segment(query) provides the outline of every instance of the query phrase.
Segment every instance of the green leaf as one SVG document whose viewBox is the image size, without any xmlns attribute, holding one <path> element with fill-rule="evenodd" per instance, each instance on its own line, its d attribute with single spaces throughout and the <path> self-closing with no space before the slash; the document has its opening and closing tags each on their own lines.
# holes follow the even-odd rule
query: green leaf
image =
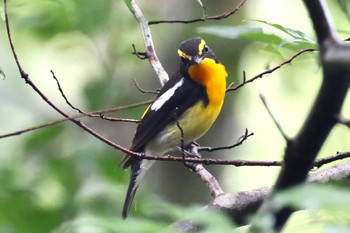
<svg viewBox="0 0 350 233">
<path fill-rule="evenodd" d="M 197 29 L 199 33 L 211 34 L 212 35 L 223 37 L 223 38 L 234 39 L 242 38 L 257 41 L 274 44 L 278 44 L 282 42 L 281 38 L 273 34 L 267 34 L 263 32 L 262 28 L 252 27 L 247 27 L 241 26 L 237 27 L 229 26 L 207 26 L 203 27 L 200 27 Z"/>
<path fill-rule="evenodd" d="M 310 39 L 305 39 L 307 38 L 304 33 L 300 32 L 290 29 L 284 28 L 276 24 L 275 26 L 281 28 L 279 29 L 284 30 L 286 34 L 293 38 L 284 38 L 276 34 L 265 33 L 262 28 L 256 27 L 251 27 L 241 26 L 237 27 L 227 26 L 210 26 L 200 27 L 197 29 L 199 33 L 204 33 L 213 35 L 229 39 L 244 39 L 253 41 L 258 42 L 266 43 L 265 51 L 271 52 L 279 56 L 281 56 L 280 52 L 278 52 L 281 48 L 285 48 L 294 51 L 292 52 L 297 52 L 302 49 L 309 48 L 317 49 L 317 44 Z"/>
<path fill-rule="evenodd" d="M 290 29 L 292 28 L 285 27 L 279 24 L 274 23 L 270 23 L 266 21 L 260 20 L 248 20 L 251 21 L 258 22 L 267 25 L 271 26 L 288 35 L 295 39 L 297 39 L 292 43 L 300 43 L 302 42 L 306 47 L 311 48 L 317 49 L 317 43 L 310 38 L 304 33 L 298 30 Z"/>
<path fill-rule="evenodd" d="M 247 21 L 250 21 L 259 22 L 273 27 L 289 35 L 294 38 L 302 38 L 311 42 L 312 42 L 316 43 L 311 39 L 304 33 L 298 30 L 291 29 L 286 27 L 283 27 L 282 25 L 274 23 L 270 23 L 266 21 L 262 20 L 257 20 L 251 19 Z"/>
</svg>

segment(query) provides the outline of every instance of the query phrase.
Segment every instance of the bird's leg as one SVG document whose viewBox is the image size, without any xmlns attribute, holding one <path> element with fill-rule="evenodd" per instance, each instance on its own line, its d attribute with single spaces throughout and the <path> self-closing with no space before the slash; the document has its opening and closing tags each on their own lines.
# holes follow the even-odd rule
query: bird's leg
<svg viewBox="0 0 350 233">
<path fill-rule="evenodd" d="M 188 156 L 191 157 L 198 158 L 202 158 L 201 154 L 199 153 L 198 149 L 200 146 L 197 142 L 193 141 L 185 147 L 186 151 L 188 151 Z"/>
<path fill-rule="evenodd" d="M 176 149 L 179 152 L 185 155 L 185 157 L 202 158 L 202 157 L 198 150 L 199 144 L 196 142 L 191 142 L 191 143 L 187 145 L 182 148 L 181 146 L 177 146 Z"/>
<path fill-rule="evenodd" d="M 197 163 L 185 161 L 186 158 L 200 158 L 202 157 L 200 153 L 198 151 L 199 144 L 195 142 L 191 142 L 191 143 L 185 146 L 181 146 L 183 147 L 178 146 L 176 149 L 177 150 L 181 153 L 184 160 L 183 164 L 191 170 L 194 171 L 194 165 Z"/>
</svg>

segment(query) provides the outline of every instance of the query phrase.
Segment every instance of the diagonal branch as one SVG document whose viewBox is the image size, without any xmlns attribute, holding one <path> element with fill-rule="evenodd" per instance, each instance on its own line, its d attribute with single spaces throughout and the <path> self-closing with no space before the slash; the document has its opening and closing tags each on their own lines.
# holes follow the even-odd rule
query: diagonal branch
<svg viewBox="0 0 350 233">
<path fill-rule="evenodd" d="M 56 82 L 58 89 L 66 103 L 69 106 L 74 110 L 85 116 L 92 117 L 97 117 L 105 120 L 112 121 L 130 122 L 135 123 L 139 123 L 139 120 L 131 119 L 120 118 L 110 117 L 107 116 L 102 113 L 98 114 L 86 113 L 88 112 L 83 111 L 77 107 L 72 104 L 67 97 L 64 92 L 58 79 L 53 71 L 51 69 L 50 73 L 51 71 L 52 76 Z"/>
<path fill-rule="evenodd" d="M 156 73 L 162 85 L 162 86 L 168 81 L 169 77 L 168 75 L 161 64 L 157 56 L 153 42 L 150 28 L 149 27 L 148 22 L 144 16 L 141 10 L 137 4 L 135 0 L 130 0 L 130 9 L 133 14 L 140 25 L 143 38 L 146 50 L 146 55 L 153 69 Z"/>
<path fill-rule="evenodd" d="M 142 89 L 137 82 L 135 78 L 133 79 L 135 87 L 142 93 L 155 94 L 156 96 L 159 92 L 160 91 L 146 90 Z"/>
<path fill-rule="evenodd" d="M 1 135 L 0 134 L 0 139 L 19 135 L 39 129 L 47 127 L 61 123 L 74 119 L 75 119 L 87 116 L 84 114 L 77 114 L 67 118 L 63 118 L 49 122 L 39 125 L 33 126 L 28 128 L 5 134 Z M 115 107 L 91 112 L 87 112 L 88 115 L 101 115 L 105 113 L 115 112 L 121 110 L 133 108 L 150 104 L 153 100 L 149 100 L 145 101 L 133 104 Z M 139 120 L 128 119 L 118 118 L 119 120 L 118 121 L 126 122 L 130 122 L 137 123 L 138 121 Z"/>
<path fill-rule="evenodd" d="M 73 109 L 82 114 L 86 115 L 88 114 L 84 112 L 78 108 L 73 105 L 68 99 L 64 92 L 58 79 L 53 71 L 54 70 L 49 71 L 51 72 L 53 78 L 56 82 L 58 89 L 61 94 L 61 95 L 65 101 L 67 105 L 71 107 Z"/>
<path fill-rule="evenodd" d="M 272 112 L 268 105 L 265 97 L 261 94 L 259 94 L 259 96 L 269 115 L 273 121 L 278 130 L 287 143 L 289 143 L 290 140 L 286 133 L 284 131 L 282 127 L 278 121 L 277 120 L 272 113 Z"/>
<path fill-rule="evenodd" d="M 176 23 L 187 24 L 199 22 L 204 22 L 210 20 L 220 20 L 225 19 L 236 13 L 244 4 L 246 1 L 247 0 L 242 0 L 235 8 L 228 12 L 220 15 L 214 16 L 206 16 L 206 14 L 204 14 L 204 17 L 196 19 L 188 20 L 165 20 L 149 21 L 149 25 L 159 24 L 166 23 Z M 202 4 L 202 8 L 204 7 Z"/>
<path fill-rule="evenodd" d="M 251 83 L 260 78 L 268 74 L 270 74 L 274 72 L 279 69 L 285 65 L 289 64 L 295 59 L 301 55 L 307 52 L 313 52 L 316 50 L 314 49 L 308 48 L 310 49 L 305 49 L 301 50 L 297 53 L 292 56 L 292 57 L 278 65 L 259 74 L 247 80 L 246 79 L 245 71 L 243 74 L 243 82 L 240 84 L 234 87 L 231 87 L 227 88 L 226 92 L 234 91 L 240 88 L 241 88 L 247 84 Z"/>
</svg>

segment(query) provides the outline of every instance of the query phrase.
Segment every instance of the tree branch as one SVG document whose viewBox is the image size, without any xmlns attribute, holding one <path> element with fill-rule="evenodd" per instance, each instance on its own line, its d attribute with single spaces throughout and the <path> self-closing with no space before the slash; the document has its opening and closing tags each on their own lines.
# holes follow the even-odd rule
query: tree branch
<svg viewBox="0 0 350 233">
<path fill-rule="evenodd" d="M 203 165 L 204 164 L 192 163 L 187 163 L 186 166 L 190 168 L 193 172 L 197 174 L 200 178 L 207 186 L 210 191 L 212 197 L 215 198 L 224 193 L 218 181 Z"/>
<path fill-rule="evenodd" d="M 243 6 L 246 1 L 247 0 L 242 0 L 235 8 L 228 12 L 220 15 L 214 16 L 205 16 L 206 14 L 205 15 L 204 13 L 204 17 L 196 19 L 188 20 L 165 20 L 149 21 L 148 25 L 167 23 L 178 23 L 187 24 L 199 22 L 204 22 L 210 20 L 221 20 L 229 17 L 234 14 Z M 204 7 L 202 4 L 202 8 Z"/>
<path fill-rule="evenodd" d="M 162 161 L 177 162 L 189 162 L 198 164 L 211 165 L 232 165 L 237 167 L 246 166 L 282 166 L 284 162 L 282 161 L 269 161 L 247 160 L 227 160 L 207 158 L 195 158 L 187 157 L 185 158 L 167 155 L 168 156 L 159 156 L 136 153 L 132 151 L 126 150 L 125 154 L 126 153 L 132 156 L 138 156 L 148 160 Z M 344 152 L 342 153 L 338 153 L 329 157 L 321 159 L 316 161 L 311 167 L 315 167 L 319 168 L 324 165 L 335 161 L 340 160 L 347 158 L 350 158 L 350 152 Z"/>
<path fill-rule="evenodd" d="M 320 48 L 321 63 L 323 68 L 323 80 L 319 92 L 308 116 L 301 129 L 293 140 L 288 143 L 284 156 L 284 165 L 279 175 L 271 195 L 277 192 L 302 183 L 306 180 L 308 172 L 311 168 L 318 153 L 324 143 L 330 132 L 337 122 L 335 116 L 339 115 L 350 84 L 350 46 L 346 44 L 337 37 L 326 7 L 325 1 L 319 0 L 304 0 L 305 5 L 310 15 L 317 37 Z M 277 232 L 281 230 L 293 211 L 293 209 L 286 207 L 276 212 L 273 211 L 269 204 L 270 198 L 268 198 L 260 210 L 260 214 L 265 214 L 274 216 L 275 220 L 274 231 Z"/>
<path fill-rule="evenodd" d="M 224 199 L 218 198 L 214 200 L 210 203 L 210 206 L 217 208 L 228 213 L 234 221 L 242 224 L 246 223 L 246 218 L 249 214 L 253 214 L 258 208 L 262 203 L 272 189 L 271 187 L 264 187 L 253 190 L 234 193 L 228 194 L 229 196 Z M 311 172 L 309 177 L 307 181 L 310 182 L 325 183 L 331 181 L 343 180 L 347 179 L 350 175 L 350 161 L 349 161 L 315 172 Z M 227 200 L 231 201 L 228 204 Z"/>
<path fill-rule="evenodd" d="M 160 91 L 145 90 L 140 87 L 135 78 L 133 79 L 135 87 L 142 93 L 155 94 L 156 96 L 159 92 Z"/>
<path fill-rule="evenodd" d="M 269 115 L 273 121 L 278 130 L 287 143 L 290 141 L 289 137 L 287 135 L 282 128 L 282 127 L 272 113 L 272 112 L 269 107 L 264 96 L 261 94 L 259 94 L 259 96 Z"/>
<path fill-rule="evenodd" d="M 161 64 L 157 56 L 154 46 L 150 29 L 148 23 L 141 10 L 137 4 L 135 0 L 130 0 L 130 9 L 132 13 L 133 13 L 141 28 L 141 30 L 146 50 L 146 54 L 149 61 L 153 69 L 156 73 L 162 85 L 162 86 L 168 81 L 169 77 L 168 75 Z"/>
<path fill-rule="evenodd" d="M 149 100 L 145 101 L 133 104 L 115 107 L 91 112 L 87 112 L 86 114 L 78 114 L 64 118 L 59 119 L 39 125 L 33 126 L 28 128 L 5 134 L 1 135 L 0 134 L 0 139 L 9 137 L 16 136 L 39 129 L 51 126 L 68 121 L 72 120 L 70 119 L 75 119 L 87 116 L 99 115 L 100 116 L 104 114 L 105 113 L 109 113 L 127 109 L 129 109 L 146 105 L 150 104 L 153 100 Z M 132 119 L 117 118 L 113 118 L 113 121 L 130 122 L 134 123 L 138 123 L 140 121 Z"/>
<path fill-rule="evenodd" d="M 243 82 L 240 84 L 234 87 L 230 87 L 226 89 L 226 92 L 234 91 L 240 88 L 241 88 L 247 84 L 251 83 L 260 78 L 268 74 L 270 74 L 274 72 L 279 69 L 285 65 L 289 64 L 295 59 L 301 55 L 307 52 L 313 52 L 316 50 L 314 49 L 304 49 L 302 50 L 301 50 L 297 53 L 287 60 L 276 66 L 275 67 L 262 72 L 259 74 L 247 80 L 246 81 L 246 76 L 244 71 L 243 74 Z"/>
<path fill-rule="evenodd" d="M 264 187 L 256 189 L 245 191 L 230 193 L 225 193 L 217 197 L 204 208 L 208 208 L 225 213 L 237 224 L 241 226 L 247 224 L 247 220 L 250 216 L 256 212 L 263 202 L 268 196 L 272 189 L 271 187 Z M 336 181 L 348 179 L 350 175 L 350 160 L 341 164 L 336 165 L 316 172 L 311 173 L 309 179 L 308 177 L 308 182 L 319 183 L 324 183 L 332 181 Z M 194 222 L 185 218 L 185 220 L 181 220 L 172 224 L 170 227 L 176 229 L 181 231 L 179 232 L 191 232 L 198 227 Z"/>
</svg>

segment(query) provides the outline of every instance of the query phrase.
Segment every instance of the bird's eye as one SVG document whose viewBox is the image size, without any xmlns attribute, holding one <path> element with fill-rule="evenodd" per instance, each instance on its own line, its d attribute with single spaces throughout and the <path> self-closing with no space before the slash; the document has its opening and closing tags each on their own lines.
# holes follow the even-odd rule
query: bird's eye
<svg viewBox="0 0 350 233">
<path fill-rule="evenodd" d="M 209 47 L 206 45 L 205 44 L 203 51 L 206 53 L 209 51 Z"/>
</svg>

